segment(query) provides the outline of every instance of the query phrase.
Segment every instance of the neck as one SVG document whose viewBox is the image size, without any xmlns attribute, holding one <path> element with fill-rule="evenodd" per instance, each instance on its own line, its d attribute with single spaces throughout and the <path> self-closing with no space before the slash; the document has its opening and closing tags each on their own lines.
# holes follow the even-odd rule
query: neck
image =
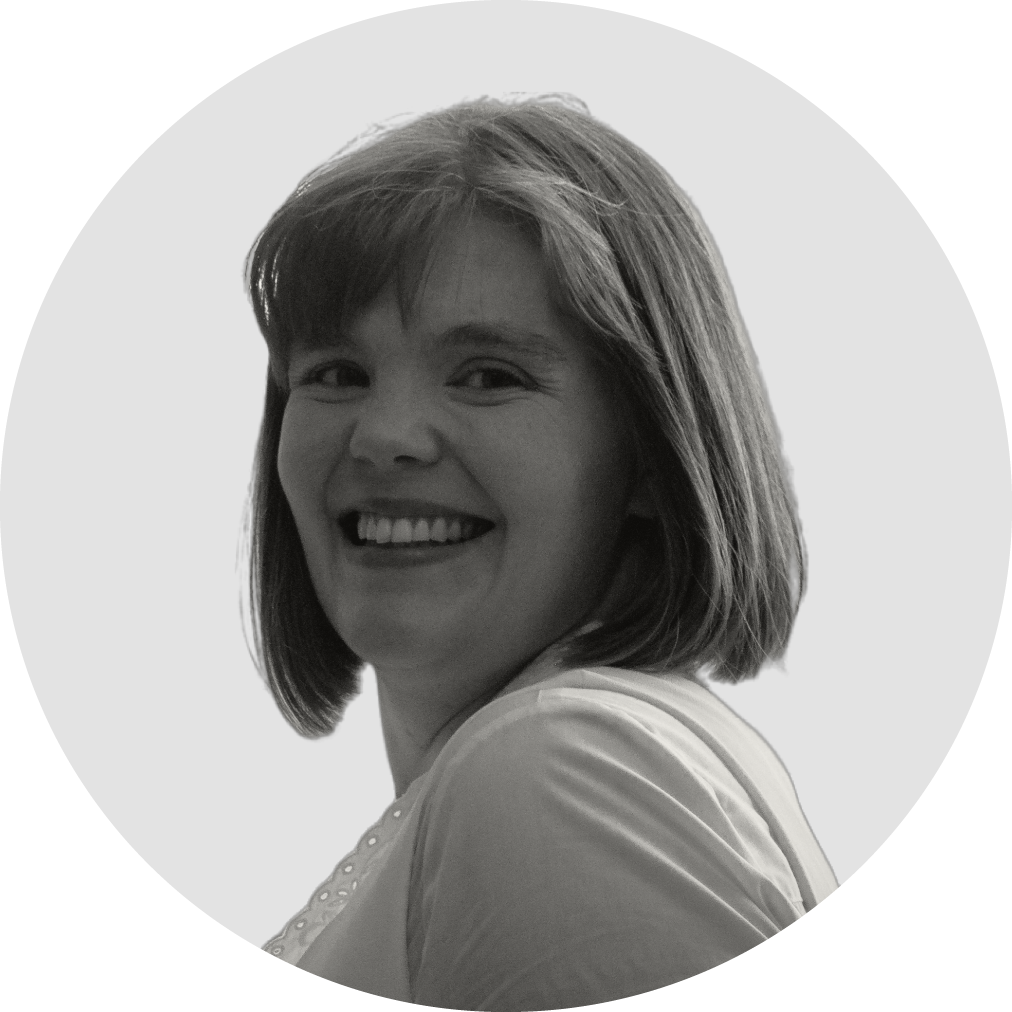
<svg viewBox="0 0 1012 1012">
<path fill-rule="evenodd" d="M 381 723 L 385 745 L 397 796 L 402 795 L 413 781 L 427 771 L 453 733 L 472 715 L 493 699 L 522 671 L 529 672 L 545 663 L 546 671 L 552 668 L 550 649 L 529 663 L 485 679 L 477 686 L 471 678 L 447 676 L 446 672 L 439 676 L 424 672 L 376 668 Z"/>
<path fill-rule="evenodd" d="M 483 704 L 484 700 L 476 700 L 460 709 L 432 706 L 430 702 L 412 698 L 408 695 L 400 692 L 377 672 L 380 713 L 383 736 L 396 794 L 402 796 L 412 781 L 427 771 L 443 746 L 455 730 Z"/>
</svg>

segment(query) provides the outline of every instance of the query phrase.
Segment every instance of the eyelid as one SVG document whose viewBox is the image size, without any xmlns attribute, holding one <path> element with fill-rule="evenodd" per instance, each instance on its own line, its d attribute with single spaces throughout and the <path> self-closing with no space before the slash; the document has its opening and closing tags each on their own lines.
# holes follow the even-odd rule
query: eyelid
<svg viewBox="0 0 1012 1012">
<path fill-rule="evenodd" d="M 469 360 L 461 365 L 455 372 L 451 382 L 458 382 L 462 379 L 472 374 L 483 370 L 492 371 L 496 370 L 513 375 L 522 386 L 533 387 L 537 385 L 526 370 L 515 363 L 507 360 L 484 357 Z"/>
<path fill-rule="evenodd" d="M 515 380 L 517 387 L 527 389 L 537 389 L 540 384 L 528 371 L 513 361 L 485 356 L 476 356 L 458 365 L 447 382 L 451 386 L 463 386 L 468 378 L 483 371 L 501 373 Z M 312 359 L 294 368 L 291 383 L 292 388 L 325 383 L 322 376 L 332 370 L 345 370 L 362 378 L 367 386 L 370 382 L 368 370 L 360 363 L 351 358 L 343 357 Z"/>
<path fill-rule="evenodd" d="M 297 371 L 294 385 L 299 386 L 307 385 L 320 381 L 320 377 L 330 370 L 342 368 L 362 373 L 363 376 L 367 376 L 367 372 L 359 363 L 347 358 L 331 358 L 318 361 L 311 361 Z"/>
</svg>

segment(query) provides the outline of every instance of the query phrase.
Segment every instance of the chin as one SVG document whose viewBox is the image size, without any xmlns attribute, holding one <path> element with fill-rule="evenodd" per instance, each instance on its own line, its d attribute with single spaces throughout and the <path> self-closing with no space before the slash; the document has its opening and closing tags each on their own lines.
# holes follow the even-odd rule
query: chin
<svg viewBox="0 0 1012 1012">
<path fill-rule="evenodd" d="M 487 637 L 481 633 L 480 609 L 471 601 L 423 600 L 416 594 L 404 595 L 363 595 L 339 602 L 330 616 L 334 628 L 355 654 L 375 667 L 405 668 L 425 666 L 461 656 L 475 641 Z"/>
<path fill-rule="evenodd" d="M 341 637 L 354 653 L 375 668 L 403 668 L 416 666 L 439 653 L 430 630 L 416 624 L 394 621 L 375 621 L 351 626 L 344 624 L 337 625 Z"/>
</svg>

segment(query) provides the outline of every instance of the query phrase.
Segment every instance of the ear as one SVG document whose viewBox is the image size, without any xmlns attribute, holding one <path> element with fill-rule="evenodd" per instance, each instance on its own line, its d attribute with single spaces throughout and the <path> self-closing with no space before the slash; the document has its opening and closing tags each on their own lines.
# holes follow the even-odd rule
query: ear
<svg viewBox="0 0 1012 1012">
<path fill-rule="evenodd" d="M 652 484 L 645 469 L 636 478 L 627 508 L 627 516 L 634 516 L 649 519 L 656 519 L 659 514 L 654 498 Z"/>
</svg>

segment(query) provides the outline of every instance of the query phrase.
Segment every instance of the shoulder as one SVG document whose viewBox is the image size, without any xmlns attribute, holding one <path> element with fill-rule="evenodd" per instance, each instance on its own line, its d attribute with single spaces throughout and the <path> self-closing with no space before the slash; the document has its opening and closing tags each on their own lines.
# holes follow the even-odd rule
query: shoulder
<svg viewBox="0 0 1012 1012">
<path fill-rule="evenodd" d="M 747 798 L 696 734 L 660 707 L 579 673 L 523 688 L 496 699 L 459 728 L 431 770 L 416 840 L 408 929 L 415 1001 L 447 1007 L 558 1007 L 606 1000 L 687 977 L 749 948 L 799 916 L 796 885 Z"/>
<path fill-rule="evenodd" d="M 685 777 L 727 777 L 727 770 L 709 746 L 695 721 L 685 719 L 686 703 L 696 704 L 710 693 L 694 682 L 616 669 L 566 671 L 502 694 L 477 712 L 456 731 L 437 760 L 433 780 L 438 783 L 468 781 L 504 776 L 538 778 L 574 765 L 587 772 L 588 767 L 613 768 L 618 764 L 636 769 L 639 775 L 662 777 L 672 789 Z M 680 769 L 682 776 L 671 779 Z"/>
<path fill-rule="evenodd" d="M 660 763 L 662 769 L 678 759 L 677 738 L 691 748 L 691 732 L 678 727 L 656 708 L 637 706 L 636 700 L 616 692 L 606 692 L 580 684 L 580 677 L 570 677 L 520 689 L 493 700 L 462 725 L 447 744 L 439 758 L 435 780 L 444 785 L 481 787 L 483 781 L 530 779 L 543 783 L 545 777 L 556 777 L 575 767 L 587 771 L 588 764 L 596 767 L 607 757 L 609 765 L 617 761 L 632 763 L 644 773 Z"/>
<path fill-rule="evenodd" d="M 543 848 L 546 838 L 558 849 L 568 840 L 584 856 L 591 838 L 611 857 L 657 847 L 670 857 L 677 849 L 682 864 L 694 853 L 726 852 L 729 860 L 750 859 L 746 842 L 763 836 L 763 824 L 744 789 L 715 751 L 692 727 L 636 688 L 653 676 L 610 672 L 603 680 L 594 672 L 569 672 L 501 696 L 479 711 L 454 734 L 436 763 L 425 804 L 427 832 L 442 845 L 447 837 L 463 838 L 482 854 L 508 845 L 516 852 Z"/>
</svg>

